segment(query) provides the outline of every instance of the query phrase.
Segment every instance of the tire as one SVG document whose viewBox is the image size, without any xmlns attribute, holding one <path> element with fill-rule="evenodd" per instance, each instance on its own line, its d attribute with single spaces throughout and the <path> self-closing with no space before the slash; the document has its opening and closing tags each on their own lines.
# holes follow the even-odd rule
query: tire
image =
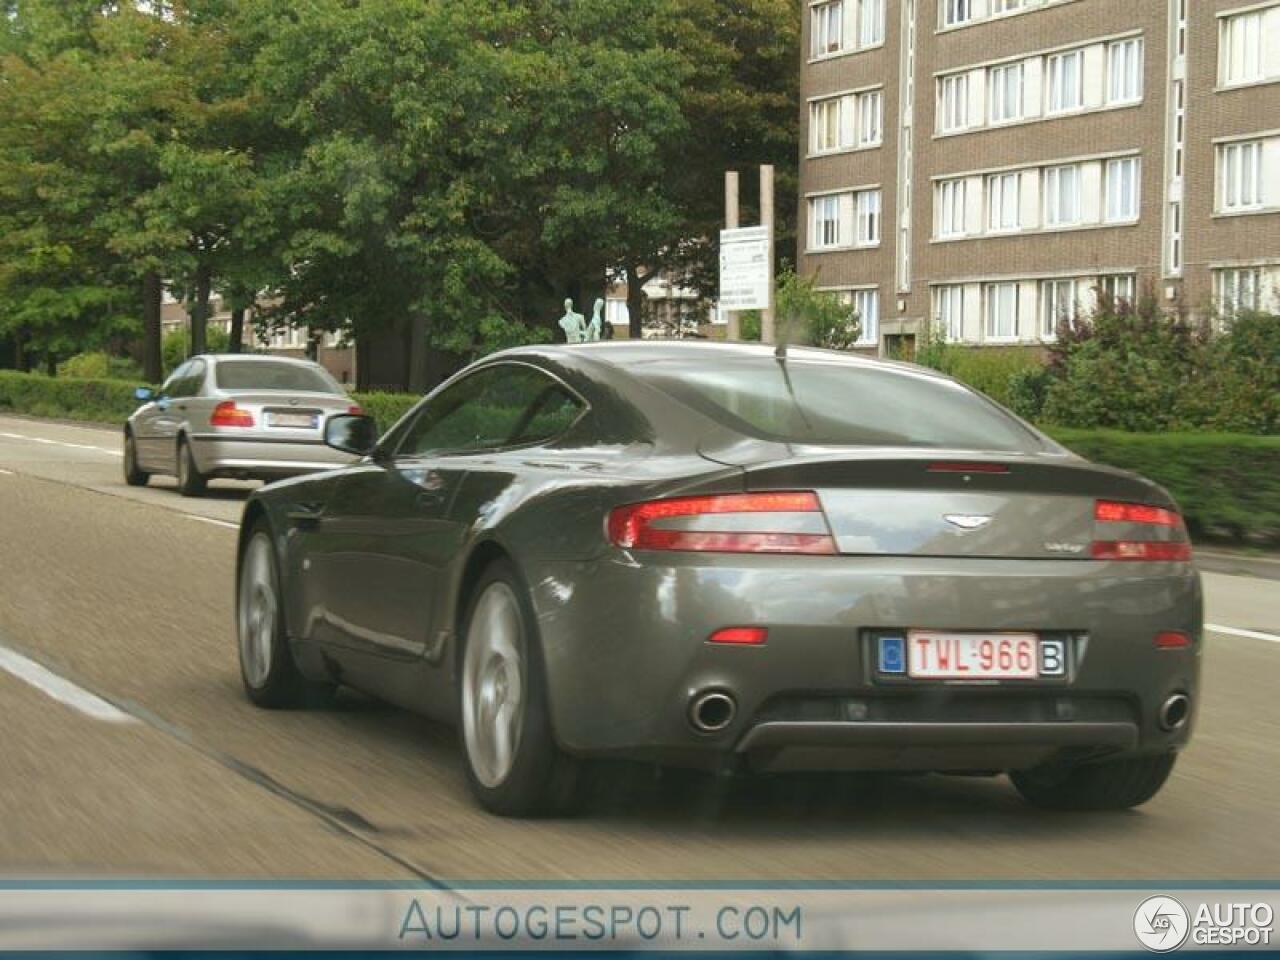
<svg viewBox="0 0 1280 960">
<path fill-rule="evenodd" d="M 1011 772 L 1010 777 L 1020 794 L 1032 805 L 1046 809 L 1096 811 L 1129 809 L 1147 803 L 1161 788 L 1174 768 L 1176 753 L 1138 756 L 1075 766 Z"/>
<path fill-rule="evenodd" d="M 203 495 L 207 488 L 207 480 L 200 472 L 194 460 L 189 441 L 184 437 L 179 439 L 176 454 L 176 461 L 178 488 L 181 494 L 188 497 L 198 497 Z"/>
<path fill-rule="evenodd" d="M 123 463 L 124 478 L 127 485 L 134 486 L 145 486 L 150 478 L 150 474 L 140 469 L 137 460 L 136 443 L 131 430 L 126 430 L 124 438 Z"/>
<path fill-rule="evenodd" d="M 458 726 L 467 778 L 474 796 L 485 809 L 500 816 L 518 817 L 567 813 L 577 796 L 578 763 L 558 748 L 551 724 L 544 662 L 528 595 L 513 564 L 500 559 L 489 566 L 473 591 L 463 628 L 458 674 L 460 714 Z"/>
<path fill-rule="evenodd" d="M 248 698 L 259 707 L 274 709 L 321 705 L 330 699 L 335 689 L 333 684 L 308 681 L 300 673 L 293 658 L 285 629 L 278 563 L 269 531 L 264 523 L 258 523 L 252 530 L 241 560 L 237 589 L 236 617 L 239 658 L 242 681 Z"/>
</svg>

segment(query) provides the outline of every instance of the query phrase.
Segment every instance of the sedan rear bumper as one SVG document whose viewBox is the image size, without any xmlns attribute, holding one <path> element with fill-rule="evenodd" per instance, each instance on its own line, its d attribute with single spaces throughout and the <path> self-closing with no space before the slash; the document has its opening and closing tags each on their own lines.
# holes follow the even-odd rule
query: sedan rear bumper
<svg viewBox="0 0 1280 960">
<path fill-rule="evenodd" d="M 205 476 L 222 476 L 284 477 L 333 469 L 350 464 L 354 458 L 333 449 L 318 440 L 304 439 L 277 439 L 269 437 L 240 437 L 221 434 L 194 434 L 192 448 L 197 466 Z"/>
</svg>

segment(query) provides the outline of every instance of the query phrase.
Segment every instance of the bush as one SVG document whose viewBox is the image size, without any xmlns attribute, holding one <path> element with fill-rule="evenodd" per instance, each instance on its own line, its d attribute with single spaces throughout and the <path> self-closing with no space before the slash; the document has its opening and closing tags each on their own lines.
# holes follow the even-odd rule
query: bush
<svg viewBox="0 0 1280 960">
<path fill-rule="evenodd" d="M 849 350 L 857 344 L 861 325 L 859 317 L 851 305 L 844 302 L 834 293 L 816 290 L 817 276 L 801 276 L 788 269 L 779 278 L 776 295 L 776 315 L 778 326 L 778 339 L 834 350 Z"/>
<path fill-rule="evenodd" d="M 367 415 L 372 416 L 378 424 L 379 433 L 383 433 L 389 429 L 415 404 L 422 398 L 417 394 L 409 394 L 381 392 L 353 393 L 353 398 Z"/>
<path fill-rule="evenodd" d="M 55 378 L 12 371 L 0 371 L 0 409 L 41 417 L 121 424 L 139 406 L 133 394 L 138 383 L 123 380 Z"/>
<path fill-rule="evenodd" d="M 57 372 L 59 377 L 81 379 L 142 380 L 142 370 L 132 359 L 98 351 L 77 354 L 58 365 Z"/>
<path fill-rule="evenodd" d="M 189 357 L 189 332 L 184 327 L 170 332 L 162 338 L 162 360 L 163 376 L 167 378 L 174 369 Z M 229 335 L 220 328 L 211 326 L 206 329 L 206 353 L 218 353 L 227 352 L 229 345 Z"/>
<path fill-rule="evenodd" d="M 1037 416 L 1040 409 L 1028 410 L 1026 396 L 1027 382 L 1046 375 L 1043 356 L 1035 348 L 1015 347 L 974 347 L 951 344 L 935 337 L 917 348 L 915 362 L 943 372 L 984 393 L 998 402 L 1030 418 Z"/>
<path fill-rule="evenodd" d="M 1139 473 L 1166 488 L 1180 504 L 1192 532 L 1199 537 L 1270 543 L 1280 542 L 1280 438 L 1232 434 L 1190 433 L 1137 434 L 1117 431 L 1049 428 L 1050 435 L 1074 452 L 1090 460 Z"/>
</svg>

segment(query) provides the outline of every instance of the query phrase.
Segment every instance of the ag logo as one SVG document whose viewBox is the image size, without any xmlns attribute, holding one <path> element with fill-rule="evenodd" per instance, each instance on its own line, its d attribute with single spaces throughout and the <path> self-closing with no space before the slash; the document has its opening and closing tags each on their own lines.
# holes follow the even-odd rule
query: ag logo
<svg viewBox="0 0 1280 960">
<path fill-rule="evenodd" d="M 1137 909 L 1134 919 L 1134 931 L 1139 941 L 1147 948 L 1155 952 L 1169 952 L 1181 946 L 1187 937 L 1191 921 L 1186 910 L 1178 900 L 1167 896 L 1154 896 L 1144 901 Z"/>
</svg>

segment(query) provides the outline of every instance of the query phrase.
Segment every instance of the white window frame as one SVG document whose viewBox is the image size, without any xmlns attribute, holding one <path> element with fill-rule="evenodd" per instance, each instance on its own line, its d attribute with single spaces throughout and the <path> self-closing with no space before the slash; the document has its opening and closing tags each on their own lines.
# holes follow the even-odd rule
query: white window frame
<svg viewBox="0 0 1280 960">
<path fill-rule="evenodd" d="M 862 346 L 873 346 L 879 343 L 879 308 L 880 304 L 879 289 L 874 287 L 850 290 L 850 299 L 859 320 L 859 335 L 856 344 Z"/>
<path fill-rule="evenodd" d="M 991 4 L 991 15 L 993 18 L 1003 16 L 1021 11 L 1027 8 L 1031 0 L 990 0 Z"/>
<path fill-rule="evenodd" d="M 1082 222 L 1082 208 L 1081 169 L 1079 164 L 1067 164 L 1045 168 L 1042 179 L 1044 217 L 1043 221 L 1046 228 L 1059 228 L 1076 226 Z M 1073 188 L 1070 193 L 1064 192 L 1064 188 L 1069 183 Z"/>
<path fill-rule="evenodd" d="M 990 67 L 987 76 L 987 93 L 988 121 L 992 126 L 1018 122 L 1026 118 L 1026 65 L 1024 61 Z"/>
<path fill-rule="evenodd" d="M 1069 326 L 1074 326 L 1079 310 L 1078 282 L 1073 278 L 1040 280 L 1039 290 L 1040 338 L 1047 341 L 1056 339 L 1058 326 L 1062 320 L 1066 320 Z"/>
<path fill-rule="evenodd" d="M 826 194 L 810 198 L 810 250 L 816 251 L 837 249 L 846 244 L 843 234 L 843 225 L 841 221 L 841 194 Z"/>
<path fill-rule="evenodd" d="M 1215 303 L 1219 312 L 1227 317 L 1244 310 L 1259 310 L 1262 304 L 1263 271 L 1258 267 L 1243 267 L 1239 268 L 1221 268 L 1213 270 Z"/>
<path fill-rule="evenodd" d="M 938 117 L 937 126 L 939 131 L 947 133 L 968 129 L 970 125 L 969 112 L 969 76 L 966 72 L 942 77 L 939 81 L 938 106 Z"/>
<path fill-rule="evenodd" d="M 1217 148 L 1217 211 L 1223 213 L 1245 212 L 1262 209 L 1263 144 L 1262 140 L 1247 140 L 1221 144 Z"/>
<path fill-rule="evenodd" d="M 858 21 L 858 49 L 865 49 L 878 46 L 884 43 L 885 37 L 885 0 L 859 0 Z"/>
<path fill-rule="evenodd" d="M 1143 76 L 1145 57 L 1145 46 L 1142 37 L 1133 37 L 1114 41 L 1107 46 L 1107 105 L 1116 105 L 1142 102 L 1144 89 Z"/>
<path fill-rule="evenodd" d="M 934 315 L 943 339 L 947 342 L 955 343 L 963 341 L 964 331 L 965 289 L 961 284 L 938 285 L 934 290 Z"/>
<path fill-rule="evenodd" d="M 984 338 L 985 342 L 1012 342 L 1018 340 L 1018 327 L 1020 300 L 1020 284 L 1013 282 L 995 282 L 985 284 L 983 290 Z M 1007 306 L 1011 308 L 1008 319 L 1012 320 L 1009 332 L 1000 332 L 1001 320 L 1005 318 L 1000 306 Z"/>
<path fill-rule="evenodd" d="M 855 146 L 860 147 L 880 146 L 883 141 L 883 91 L 878 89 L 858 93 L 854 99 L 855 121 Z"/>
<path fill-rule="evenodd" d="M 838 55 L 844 51 L 844 19 L 847 12 L 845 8 L 845 0 L 825 0 L 810 6 L 811 34 L 810 55 L 812 59 Z"/>
<path fill-rule="evenodd" d="M 1049 55 L 1045 60 L 1046 96 L 1045 108 L 1046 114 L 1053 115 L 1076 112 L 1084 109 L 1084 53 L 1083 48 Z"/>
<path fill-rule="evenodd" d="M 991 174 L 986 178 L 986 228 L 989 233 L 1005 233 L 1016 232 L 1022 229 L 1021 203 L 1022 175 L 1020 171 Z"/>
<path fill-rule="evenodd" d="M 844 96 L 836 96 L 810 102 L 810 152 L 814 155 L 836 152 L 847 146 L 843 141 L 844 121 L 844 112 L 847 108 Z M 829 143 L 826 133 L 834 133 L 833 137 Z"/>
<path fill-rule="evenodd" d="M 958 26 L 972 22 L 975 18 L 974 13 L 974 0 L 940 0 L 940 20 L 943 28 Z"/>
<path fill-rule="evenodd" d="M 881 237 L 881 191 L 877 189 L 857 191 L 854 196 L 855 222 L 854 245 L 861 247 L 873 247 L 879 245 Z"/>
<path fill-rule="evenodd" d="M 1136 222 L 1140 217 L 1141 194 L 1141 157 L 1123 157 L 1108 160 L 1105 167 L 1104 180 L 1104 221 L 1108 223 L 1125 223 Z"/>
<path fill-rule="evenodd" d="M 1266 79 L 1266 52 L 1264 48 L 1264 10 L 1251 10 L 1221 18 L 1219 33 L 1219 81 L 1222 86 L 1246 85 Z"/>
<path fill-rule="evenodd" d="M 935 236 L 942 240 L 966 236 L 967 188 L 967 180 L 963 178 L 938 181 L 935 187 L 935 200 L 937 212 L 935 227 Z"/>
<path fill-rule="evenodd" d="M 1131 305 L 1135 303 L 1137 294 L 1136 275 L 1132 273 L 1105 274 L 1099 277 L 1098 286 L 1100 293 L 1110 298 L 1113 304 L 1127 303 Z M 1101 297 L 1098 304 L 1101 306 Z"/>
</svg>

